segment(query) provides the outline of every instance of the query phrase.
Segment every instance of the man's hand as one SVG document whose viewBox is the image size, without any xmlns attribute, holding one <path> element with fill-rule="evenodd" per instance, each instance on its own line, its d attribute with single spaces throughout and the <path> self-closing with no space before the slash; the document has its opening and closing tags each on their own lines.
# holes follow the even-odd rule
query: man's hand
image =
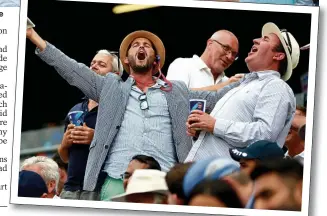
<svg viewBox="0 0 327 216">
<path fill-rule="evenodd" d="M 62 142 L 62 147 L 68 149 L 73 143 L 73 139 L 71 137 L 71 133 L 74 127 L 74 125 L 73 124 L 69 124 L 67 127 L 66 132 L 64 134 Z"/>
<path fill-rule="evenodd" d="M 35 32 L 34 28 L 28 28 L 26 31 L 26 37 L 40 49 L 40 51 L 43 51 L 46 47 L 46 42 Z"/>
<path fill-rule="evenodd" d="M 93 138 L 94 134 L 94 129 L 87 127 L 85 123 L 84 122 L 83 126 L 78 126 L 74 127 L 74 128 L 71 133 L 71 139 L 73 139 L 73 144 L 90 144 Z"/>
<path fill-rule="evenodd" d="M 244 74 L 235 74 L 234 76 L 230 77 L 228 81 L 226 81 L 230 84 L 234 82 L 236 82 L 243 78 L 244 76 Z"/>
<path fill-rule="evenodd" d="M 216 120 L 215 118 L 204 112 L 199 110 L 193 110 L 188 118 L 187 123 L 188 129 L 187 133 L 193 134 L 193 130 L 198 129 L 203 130 L 208 132 L 213 133 Z"/>
</svg>

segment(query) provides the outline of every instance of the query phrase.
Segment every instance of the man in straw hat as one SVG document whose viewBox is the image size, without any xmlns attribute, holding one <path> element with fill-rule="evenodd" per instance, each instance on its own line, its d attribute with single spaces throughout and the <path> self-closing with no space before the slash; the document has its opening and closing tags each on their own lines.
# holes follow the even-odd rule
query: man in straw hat
<svg viewBox="0 0 327 216">
<path fill-rule="evenodd" d="M 37 55 L 44 61 L 55 68 L 62 77 L 70 84 L 77 87 L 88 97 L 99 103 L 98 114 L 94 137 L 90 146 L 90 152 L 88 158 L 84 181 L 84 190 L 90 191 L 89 199 L 110 200 L 111 197 L 124 192 L 123 181 L 120 176 L 124 173 L 132 157 L 137 153 L 154 157 L 159 163 L 163 171 L 167 171 L 177 162 L 183 162 L 192 146 L 191 137 L 187 136 L 185 122 L 189 114 L 189 99 L 193 98 L 206 100 L 206 110 L 211 111 L 218 100 L 233 87 L 234 82 L 230 85 L 225 82 L 225 87 L 218 92 L 218 86 L 213 86 L 209 89 L 217 91 L 190 91 L 182 81 L 168 82 L 161 73 L 161 69 L 165 62 L 165 48 L 159 37 L 149 31 L 135 31 L 126 36 L 120 45 L 120 55 L 125 71 L 131 75 L 125 82 L 115 78 L 110 72 L 106 77 L 95 74 L 90 68 L 71 59 L 49 43 L 45 41 L 35 32 L 33 28 L 29 28 L 26 35 L 37 47 Z M 159 77 L 154 76 L 158 71 Z M 100 197 L 97 195 L 100 190 Z"/>
<path fill-rule="evenodd" d="M 126 192 L 118 196 L 112 197 L 111 201 L 124 202 L 144 203 L 161 204 L 167 204 L 168 189 L 165 178 L 166 174 L 165 172 L 157 170 L 145 169 L 139 169 L 134 171 L 133 175 L 132 175 L 128 185 L 127 184 Z"/>
<path fill-rule="evenodd" d="M 281 30 L 273 23 L 267 23 L 263 26 L 262 33 L 262 37 L 257 39 L 253 40 L 253 45 L 245 61 L 250 72 L 241 81 L 239 86 L 231 90 L 220 99 L 210 115 L 198 110 L 193 111 L 187 120 L 188 134 L 192 136 L 196 134 L 195 128 L 203 130 L 194 144 L 186 160 L 187 161 L 192 161 L 208 157 L 213 155 L 230 157 L 229 148 L 240 148 L 245 147 L 259 140 L 265 140 L 278 143 L 279 147 L 283 146 L 292 122 L 296 106 L 294 93 L 286 82 L 291 76 L 293 69 L 298 65 L 300 49 L 297 42 L 290 32 L 285 30 Z"/>
</svg>

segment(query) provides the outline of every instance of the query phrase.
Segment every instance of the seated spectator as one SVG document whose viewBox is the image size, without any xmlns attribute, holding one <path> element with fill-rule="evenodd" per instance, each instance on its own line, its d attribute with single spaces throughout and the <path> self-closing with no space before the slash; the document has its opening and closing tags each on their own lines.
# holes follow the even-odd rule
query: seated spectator
<svg viewBox="0 0 327 216">
<path fill-rule="evenodd" d="M 127 185 L 130 178 L 136 169 L 153 169 L 161 171 L 161 168 L 159 163 L 152 157 L 144 155 L 137 155 L 133 157 L 128 166 L 124 174 L 122 174 L 124 190 L 126 190 Z"/>
<path fill-rule="evenodd" d="M 258 141 L 250 145 L 245 148 L 230 148 L 230 154 L 233 159 L 237 161 L 239 161 L 241 170 L 249 175 L 253 170 L 258 162 L 264 160 L 282 158 L 284 157 L 284 151 L 279 147 L 277 143 L 263 140 L 262 141 Z"/>
<path fill-rule="evenodd" d="M 215 158 L 210 158 L 203 160 L 196 161 L 187 171 L 183 181 L 183 190 L 186 198 L 188 199 L 192 190 L 201 182 L 206 179 L 219 179 L 226 176 L 239 171 L 239 166 L 230 159 L 228 158 L 219 158 L 213 157 Z"/>
<path fill-rule="evenodd" d="M 36 172 L 23 170 L 19 172 L 19 179 L 18 196 L 21 197 L 27 197 L 44 198 L 48 198 L 48 189 L 46 184 L 42 177 L 37 173 Z"/>
<path fill-rule="evenodd" d="M 302 164 L 303 164 L 304 158 L 304 151 L 305 141 L 303 137 L 305 137 L 305 127 L 304 129 L 301 127 L 304 123 L 305 125 L 306 115 L 306 108 L 299 106 L 297 106 L 294 118 L 293 119 L 292 124 L 290 130 L 286 139 L 285 145 L 287 146 L 288 150 L 285 155 L 285 157 L 288 157 L 293 158 L 297 160 Z M 296 122 L 302 121 L 298 119 L 303 119 L 303 123 L 299 125 Z M 303 133 L 303 135 L 300 134 Z"/>
<path fill-rule="evenodd" d="M 242 204 L 237 194 L 230 185 L 226 182 L 222 180 L 204 180 L 194 188 L 190 194 L 188 201 L 188 205 L 193 206 L 200 206 L 221 207 L 238 208 L 242 208 Z"/>
<path fill-rule="evenodd" d="M 31 171 L 35 172 L 41 176 L 46 184 L 48 190 L 48 194 L 47 197 L 50 198 L 58 198 L 56 191 L 57 191 L 59 182 L 59 168 L 56 162 L 55 162 L 50 158 L 43 156 L 33 156 L 35 157 L 28 158 L 23 162 L 21 167 L 21 171 Z"/>
<path fill-rule="evenodd" d="M 177 164 L 170 169 L 167 173 L 166 177 L 165 178 L 169 191 L 168 200 L 168 204 L 179 205 L 185 205 L 185 197 L 186 199 L 183 189 L 183 181 L 186 173 L 193 163 L 191 162 L 187 162 L 189 163 L 181 163 Z"/>
<path fill-rule="evenodd" d="M 282 210 L 297 211 L 301 211 L 302 199 L 303 168 L 303 166 L 297 161 L 293 159 L 278 159 L 280 160 L 269 161 L 263 162 L 257 165 L 253 172 L 251 173 L 251 177 L 254 181 L 255 185 L 254 194 L 255 199 L 254 204 L 254 209 Z"/>
<path fill-rule="evenodd" d="M 58 165 L 59 167 L 59 172 L 60 176 L 59 181 L 57 193 L 58 197 L 61 194 L 62 190 L 64 187 L 64 185 L 67 180 L 67 174 L 68 164 L 64 163 L 60 157 L 60 156 L 57 151 L 52 158 Z"/>
<path fill-rule="evenodd" d="M 142 169 L 136 169 L 130 179 L 126 189 L 125 193 L 114 197 L 110 200 L 114 201 L 123 202 L 144 203 L 163 204 L 167 204 L 168 187 L 166 183 L 165 178 L 166 173 L 158 170 Z"/>
<path fill-rule="evenodd" d="M 222 180 L 224 180 L 229 183 L 230 186 L 234 189 L 240 200 L 242 204 L 242 206 L 247 208 L 248 205 L 251 205 L 252 196 L 253 192 L 254 185 L 252 179 L 246 173 L 242 172 L 235 172 L 237 173 L 232 173 L 232 174 L 222 178 Z"/>
</svg>

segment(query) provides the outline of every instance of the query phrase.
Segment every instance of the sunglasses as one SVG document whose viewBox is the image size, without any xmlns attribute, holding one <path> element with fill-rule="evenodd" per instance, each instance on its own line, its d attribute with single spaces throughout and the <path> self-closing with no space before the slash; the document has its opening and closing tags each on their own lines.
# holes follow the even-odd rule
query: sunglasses
<svg viewBox="0 0 327 216">
<path fill-rule="evenodd" d="M 149 109 L 149 106 L 147 101 L 147 97 L 145 93 L 143 94 L 141 94 L 138 98 L 138 99 L 140 102 L 140 109 L 143 110 Z"/>
</svg>

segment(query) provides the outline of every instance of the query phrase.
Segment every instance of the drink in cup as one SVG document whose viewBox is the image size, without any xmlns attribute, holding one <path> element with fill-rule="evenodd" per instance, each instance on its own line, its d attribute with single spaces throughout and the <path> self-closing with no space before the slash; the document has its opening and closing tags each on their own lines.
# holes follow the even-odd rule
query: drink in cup
<svg viewBox="0 0 327 216">
<path fill-rule="evenodd" d="M 68 114 L 70 123 L 75 125 L 76 126 L 82 126 L 84 122 L 84 114 L 83 116 L 84 112 L 82 111 L 73 111 Z"/>
<path fill-rule="evenodd" d="M 190 113 L 194 110 L 200 110 L 204 112 L 205 112 L 206 104 L 206 100 L 198 99 L 190 99 L 189 104 L 190 102 L 190 108 L 189 106 L 190 112 Z M 191 124 L 195 122 L 189 122 Z M 199 129 L 194 129 L 197 130 L 201 130 Z"/>
</svg>

